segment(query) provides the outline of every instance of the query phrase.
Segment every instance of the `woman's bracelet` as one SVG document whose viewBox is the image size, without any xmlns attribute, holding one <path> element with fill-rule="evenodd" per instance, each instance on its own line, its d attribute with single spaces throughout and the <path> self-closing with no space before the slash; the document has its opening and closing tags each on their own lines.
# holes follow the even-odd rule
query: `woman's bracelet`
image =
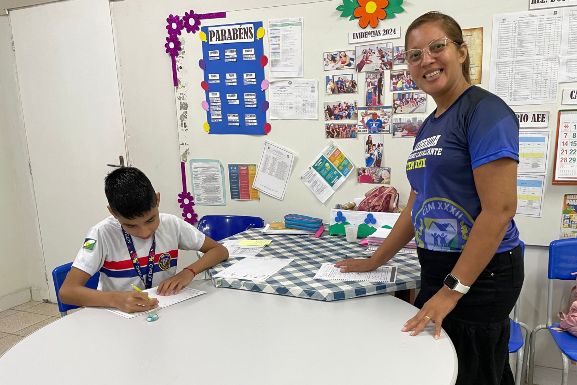
<svg viewBox="0 0 577 385">
<path fill-rule="evenodd" d="M 185 267 L 184 270 L 188 270 L 193 273 L 193 279 L 197 274 L 193 268 L 189 267 Z"/>
</svg>

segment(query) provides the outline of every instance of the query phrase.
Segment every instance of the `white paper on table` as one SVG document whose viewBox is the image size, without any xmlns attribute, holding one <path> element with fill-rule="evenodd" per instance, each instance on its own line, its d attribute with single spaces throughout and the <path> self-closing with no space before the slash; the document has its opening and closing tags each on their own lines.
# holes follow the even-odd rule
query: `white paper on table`
<svg viewBox="0 0 577 385">
<path fill-rule="evenodd" d="M 240 240 L 229 240 L 222 243 L 224 247 L 226 247 L 229 253 L 229 257 L 253 257 L 259 254 L 265 246 L 244 246 L 240 245 Z"/>
<path fill-rule="evenodd" d="M 268 91 L 269 93 L 269 116 L 271 120 L 277 119 L 281 120 L 318 120 L 318 81 L 315 79 L 296 79 L 292 80 L 285 80 L 271 81 Z"/>
<path fill-rule="evenodd" d="M 269 258 L 264 258 L 246 257 L 221 271 L 212 277 L 214 278 L 237 279 L 256 281 L 266 281 L 271 276 L 275 274 L 293 261 L 293 259 Z"/>
<path fill-rule="evenodd" d="M 393 283 L 396 281 L 397 271 L 397 266 L 382 266 L 373 271 L 365 272 L 352 272 L 342 273 L 339 268 L 335 267 L 335 265 L 331 263 L 323 263 L 313 279 L 345 281 L 370 282 L 376 282 Z"/>
<path fill-rule="evenodd" d="M 295 153 L 271 141 L 265 140 L 260 160 L 257 169 L 255 178 L 253 182 L 253 187 L 261 192 L 279 200 L 283 200 L 285 195 L 288 182 L 291 174 L 295 157 Z"/>
<path fill-rule="evenodd" d="M 303 18 L 292 18 L 290 19 L 284 19 L 270 20 L 267 32 L 269 39 L 269 52 L 270 72 L 272 77 L 282 77 L 286 78 L 299 77 L 303 77 Z"/>
<path fill-rule="evenodd" d="M 150 311 L 141 312 L 133 313 L 127 313 L 117 309 L 106 309 L 113 313 L 129 319 L 162 309 L 184 301 L 201 295 L 206 294 L 206 292 L 190 288 L 185 287 L 178 293 L 173 295 L 165 296 L 161 296 L 157 294 L 157 287 L 156 287 L 142 291 L 148 293 L 149 297 L 158 299 L 158 307 Z"/>
</svg>

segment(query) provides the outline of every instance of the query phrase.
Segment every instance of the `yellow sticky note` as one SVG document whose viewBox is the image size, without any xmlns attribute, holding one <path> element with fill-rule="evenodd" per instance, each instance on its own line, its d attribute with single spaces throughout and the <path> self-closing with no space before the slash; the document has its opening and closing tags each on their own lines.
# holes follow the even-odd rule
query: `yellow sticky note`
<svg viewBox="0 0 577 385">
<path fill-rule="evenodd" d="M 254 240 L 240 240 L 239 243 L 240 246 L 264 246 L 262 247 L 269 245 L 272 241 L 273 240 L 256 239 Z"/>
</svg>

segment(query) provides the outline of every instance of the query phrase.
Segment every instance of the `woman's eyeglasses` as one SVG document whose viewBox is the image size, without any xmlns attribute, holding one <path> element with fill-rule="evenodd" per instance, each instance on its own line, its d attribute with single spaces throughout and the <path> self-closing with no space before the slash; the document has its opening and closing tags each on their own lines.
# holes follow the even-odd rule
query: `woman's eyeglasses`
<svg viewBox="0 0 577 385">
<path fill-rule="evenodd" d="M 425 51 L 431 56 L 435 57 L 439 55 L 447 46 L 449 43 L 453 43 L 460 47 L 461 43 L 457 43 L 451 40 L 447 36 L 442 38 L 431 41 L 426 48 L 420 49 L 412 49 L 405 51 L 405 57 L 406 61 L 410 64 L 418 64 L 422 59 Z"/>
</svg>

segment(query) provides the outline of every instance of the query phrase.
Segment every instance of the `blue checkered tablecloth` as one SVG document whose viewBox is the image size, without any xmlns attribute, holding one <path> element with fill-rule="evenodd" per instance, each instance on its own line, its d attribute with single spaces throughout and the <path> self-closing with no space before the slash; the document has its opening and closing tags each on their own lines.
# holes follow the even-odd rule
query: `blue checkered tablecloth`
<svg viewBox="0 0 577 385">
<path fill-rule="evenodd" d="M 260 229 L 251 229 L 226 239 L 272 239 L 272 243 L 264 248 L 257 257 L 294 258 L 291 263 L 264 282 L 256 282 L 247 280 L 212 278 L 213 284 L 217 287 L 222 287 L 326 301 L 331 301 L 392 292 L 420 287 L 420 267 L 417 256 L 406 254 L 398 254 L 387 264 L 398 266 L 396 283 L 382 283 L 339 281 L 315 280 L 314 277 L 321 264 L 327 262 L 334 263 L 345 258 L 362 257 L 369 257 L 365 248 L 355 243 L 349 243 L 342 237 L 325 235 L 318 239 L 308 235 L 264 235 Z M 210 269 L 208 274 L 212 277 L 218 273 L 242 258 L 230 257 L 228 260 Z"/>
</svg>

